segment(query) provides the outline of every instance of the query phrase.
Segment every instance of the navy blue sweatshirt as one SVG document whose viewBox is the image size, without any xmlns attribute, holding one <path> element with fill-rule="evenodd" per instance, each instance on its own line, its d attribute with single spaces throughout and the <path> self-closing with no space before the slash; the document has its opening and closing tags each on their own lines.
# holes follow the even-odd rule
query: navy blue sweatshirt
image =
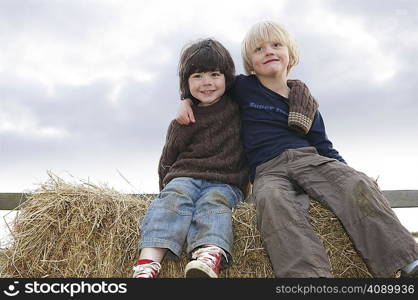
<svg viewBox="0 0 418 300">
<path fill-rule="evenodd" d="M 346 162 L 333 147 L 333 145 L 327 137 L 323 120 L 319 111 L 317 111 L 311 128 L 307 135 L 299 133 L 288 126 L 288 120 L 289 108 L 287 99 L 279 94 L 263 86 L 254 75 L 247 76 L 243 75 L 237 76 L 233 86 L 229 92 L 234 100 L 238 102 L 241 114 L 241 131 L 244 147 L 247 157 L 250 169 L 250 178 L 252 183 L 254 180 L 256 167 L 261 164 L 270 160 L 279 155 L 286 150 L 312 146 L 316 148 L 319 154 L 327 157 L 334 158 L 344 163 Z"/>
</svg>

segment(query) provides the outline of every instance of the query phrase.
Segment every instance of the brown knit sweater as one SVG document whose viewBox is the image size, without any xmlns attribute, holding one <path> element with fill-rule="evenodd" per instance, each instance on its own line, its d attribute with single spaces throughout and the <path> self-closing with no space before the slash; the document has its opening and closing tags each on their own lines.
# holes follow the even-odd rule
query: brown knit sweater
<svg viewBox="0 0 418 300">
<path fill-rule="evenodd" d="M 288 80 L 287 84 L 291 89 L 288 96 L 289 102 L 289 108 L 288 125 L 293 128 L 305 135 L 309 132 L 317 110 L 319 106 L 318 102 L 314 99 L 310 92 L 308 88 L 302 81 L 298 80 Z"/>
<path fill-rule="evenodd" d="M 160 190 L 171 180 L 178 177 L 189 177 L 201 179 L 218 181 L 233 185 L 241 189 L 246 197 L 249 184 L 249 176 L 247 162 L 240 137 L 240 117 L 238 105 L 228 97 L 224 95 L 217 103 L 209 106 L 191 106 L 197 122 L 190 125 L 181 125 L 173 120 L 168 128 L 166 142 L 160 159 L 159 168 Z"/>
</svg>

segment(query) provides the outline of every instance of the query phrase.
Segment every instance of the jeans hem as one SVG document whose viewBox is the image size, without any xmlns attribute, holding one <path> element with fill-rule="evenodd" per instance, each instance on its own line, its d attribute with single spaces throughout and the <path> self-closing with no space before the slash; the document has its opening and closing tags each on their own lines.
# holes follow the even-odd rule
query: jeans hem
<svg viewBox="0 0 418 300">
<path fill-rule="evenodd" d="M 191 253 L 194 249 L 204 245 L 214 245 L 221 248 L 231 257 L 232 257 L 232 245 L 229 244 L 223 240 L 218 238 L 204 238 L 206 239 L 202 240 L 193 243 L 187 247 L 187 253 Z"/>
<path fill-rule="evenodd" d="M 176 243 L 168 240 L 162 239 L 157 239 L 153 238 L 155 239 L 147 239 L 143 240 L 139 243 L 139 247 L 140 249 L 145 248 L 165 248 L 169 250 L 178 257 L 180 257 L 182 251 L 182 247 L 181 247 Z"/>
</svg>

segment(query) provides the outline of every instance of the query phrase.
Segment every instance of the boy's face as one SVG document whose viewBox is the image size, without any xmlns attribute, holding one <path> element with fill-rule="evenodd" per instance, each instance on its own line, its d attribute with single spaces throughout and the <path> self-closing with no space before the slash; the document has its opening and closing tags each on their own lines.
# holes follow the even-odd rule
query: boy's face
<svg viewBox="0 0 418 300">
<path fill-rule="evenodd" d="M 279 42 L 265 42 L 258 45 L 254 50 L 250 57 L 251 63 L 254 71 L 257 76 L 264 77 L 274 78 L 283 76 L 286 77 L 287 75 L 287 70 L 289 62 L 289 54 L 287 46 L 283 45 Z"/>
<path fill-rule="evenodd" d="M 198 105 L 205 106 L 212 105 L 218 101 L 222 96 L 225 92 L 225 79 L 224 75 L 218 71 L 207 72 L 195 73 L 191 74 L 188 80 L 190 92 L 196 98 L 202 102 Z"/>
</svg>

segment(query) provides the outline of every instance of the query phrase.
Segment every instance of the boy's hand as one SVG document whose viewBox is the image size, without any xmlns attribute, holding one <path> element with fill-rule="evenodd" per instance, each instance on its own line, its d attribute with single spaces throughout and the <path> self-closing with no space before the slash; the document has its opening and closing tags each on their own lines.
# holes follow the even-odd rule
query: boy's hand
<svg viewBox="0 0 418 300">
<path fill-rule="evenodd" d="M 191 99 L 186 99 L 182 100 L 180 106 L 178 113 L 176 117 L 176 121 L 180 124 L 185 125 L 187 125 L 191 123 L 195 123 L 195 120 L 194 116 L 193 111 L 191 108 L 192 103 Z"/>
</svg>

